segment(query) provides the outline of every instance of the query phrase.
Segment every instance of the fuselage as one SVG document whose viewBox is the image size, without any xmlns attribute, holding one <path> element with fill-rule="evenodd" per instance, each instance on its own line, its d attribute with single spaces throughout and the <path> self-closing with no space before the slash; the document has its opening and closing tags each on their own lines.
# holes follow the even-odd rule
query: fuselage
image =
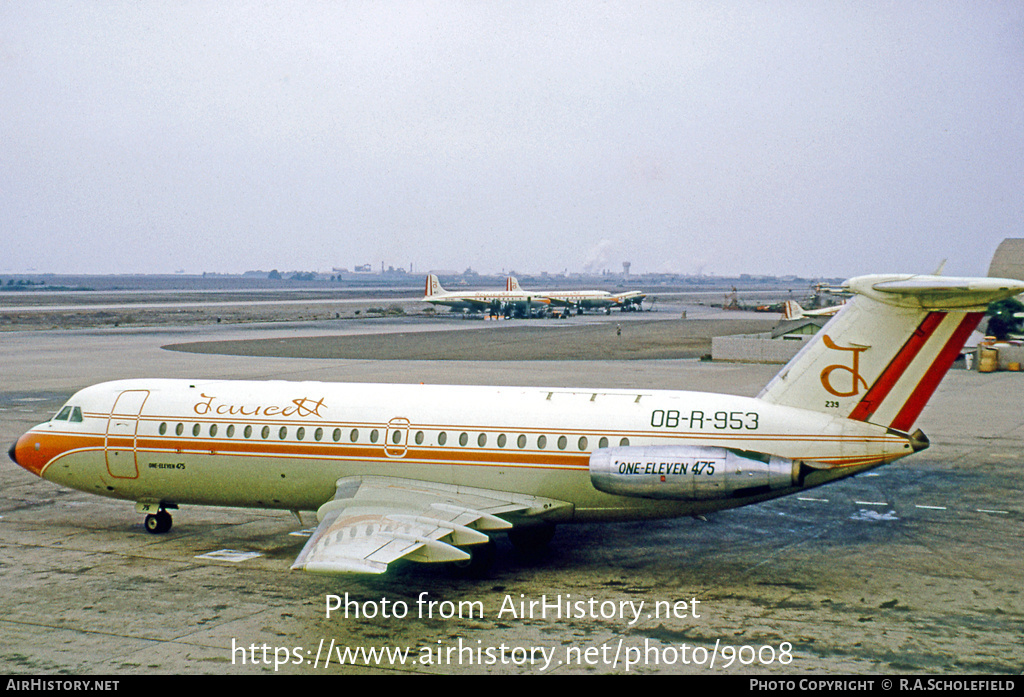
<svg viewBox="0 0 1024 697">
<path fill-rule="evenodd" d="M 544 292 L 540 294 L 557 304 L 588 309 L 609 307 L 616 304 L 616 300 L 610 293 L 603 291 L 582 291 Z"/>
<path fill-rule="evenodd" d="M 436 305 L 446 306 L 453 310 L 459 310 L 473 312 L 480 312 L 490 309 L 499 309 L 509 306 L 513 306 L 533 308 L 544 307 L 550 304 L 549 300 L 543 296 L 507 291 L 478 291 L 462 293 L 451 292 L 425 296 L 423 301 Z"/>
<path fill-rule="evenodd" d="M 337 479 L 357 475 L 388 476 L 534 495 L 571 503 L 552 520 L 619 520 L 694 514 L 751 503 L 749 499 L 661 501 L 602 493 L 591 485 L 589 465 L 593 451 L 610 447 L 657 445 L 705 445 L 769 454 L 803 463 L 821 475 L 806 484 L 814 485 L 883 464 L 913 451 L 905 435 L 871 424 L 738 396 L 678 391 L 446 386 L 303 382 L 197 381 L 155 379 L 108 382 L 78 391 L 57 416 L 25 433 L 11 451 L 20 465 L 46 479 L 98 495 L 162 505 L 192 504 L 315 510 L 334 496 Z M 793 487 L 771 495 L 792 493 Z"/>
</svg>

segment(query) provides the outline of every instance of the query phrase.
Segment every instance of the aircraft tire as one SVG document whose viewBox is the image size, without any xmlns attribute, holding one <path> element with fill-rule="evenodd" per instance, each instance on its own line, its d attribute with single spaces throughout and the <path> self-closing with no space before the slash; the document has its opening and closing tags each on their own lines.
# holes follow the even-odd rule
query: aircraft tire
<svg viewBox="0 0 1024 697">
<path fill-rule="evenodd" d="M 496 559 L 496 544 L 492 538 L 489 542 L 467 546 L 461 548 L 472 556 L 468 561 L 456 562 L 452 565 L 457 576 L 465 578 L 480 578 L 486 575 L 492 567 Z"/>
<path fill-rule="evenodd" d="M 528 555 L 536 553 L 545 549 L 552 539 L 555 532 L 554 524 L 543 524 L 519 528 L 514 528 L 507 533 L 509 540 L 517 552 Z"/>
<path fill-rule="evenodd" d="M 151 514 L 146 516 L 144 523 L 146 531 L 151 534 L 162 534 L 167 532 L 171 529 L 173 521 L 171 515 L 162 509 L 156 514 Z"/>
</svg>

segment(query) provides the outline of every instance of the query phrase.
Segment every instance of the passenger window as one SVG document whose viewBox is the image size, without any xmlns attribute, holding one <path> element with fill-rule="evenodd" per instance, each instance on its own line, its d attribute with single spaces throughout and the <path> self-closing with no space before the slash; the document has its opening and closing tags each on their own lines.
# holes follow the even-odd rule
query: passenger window
<svg viewBox="0 0 1024 697">
<path fill-rule="evenodd" d="M 296 437 L 299 441 L 304 440 L 305 433 L 305 429 L 303 427 L 299 427 L 296 433 Z"/>
<path fill-rule="evenodd" d="M 438 436 L 438 444 L 443 446 L 444 445 L 445 445 L 447 440 L 447 436 L 446 432 L 440 432 Z"/>
<path fill-rule="evenodd" d="M 401 443 L 402 433 L 400 430 L 396 429 L 393 432 L 392 438 L 393 444 L 397 445 Z"/>
<path fill-rule="evenodd" d="M 624 447 L 629 446 L 629 439 L 625 437 L 623 437 L 620 441 L 620 446 Z"/>
<path fill-rule="evenodd" d="M 263 439 L 268 439 L 270 434 L 270 427 L 268 426 L 264 426 L 261 431 L 261 435 Z"/>
<path fill-rule="evenodd" d="M 229 424 L 227 428 L 226 433 L 227 437 L 229 438 L 233 437 L 235 431 L 235 427 L 234 424 Z"/>
<path fill-rule="evenodd" d="M 341 437 L 341 428 L 337 428 L 333 430 L 332 434 L 332 438 L 334 442 L 336 442 L 340 441 Z"/>
<path fill-rule="evenodd" d="M 521 449 L 525 448 L 527 443 L 527 437 L 522 434 L 518 436 L 517 443 L 518 447 Z"/>
<path fill-rule="evenodd" d="M 359 433 L 358 429 L 352 429 L 350 432 L 350 441 L 354 443 L 358 441 Z"/>
<path fill-rule="evenodd" d="M 246 439 L 250 438 L 252 434 L 252 426 L 250 425 L 246 425 L 244 429 L 243 434 Z"/>
<path fill-rule="evenodd" d="M 279 439 L 281 440 L 285 440 L 287 436 L 288 429 L 287 428 L 282 426 L 279 430 Z"/>
<path fill-rule="evenodd" d="M 580 436 L 578 443 L 578 447 L 580 451 L 586 451 L 588 444 L 588 438 Z"/>
<path fill-rule="evenodd" d="M 323 434 L 323 430 L 320 426 L 315 430 L 314 435 L 314 439 L 318 442 L 322 440 Z"/>
<path fill-rule="evenodd" d="M 497 443 L 498 447 L 503 448 L 505 447 L 507 439 L 505 434 L 499 434 L 497 439 Z"/>
<path fill-rule="evenodd" d="M 425 436 L 423 431 L 418 431 L 415 436 L 415 443 L 418 445 L 422 445 L 424 441 Z"/>
<path fill-rule="evenodd" d="M 200 432 L 200 426 L 198 423 L 193 425 L 192 432 L 193 436 L 199 436 Z"/>
<path fill-rule="evenodd" d="M 372 443 L 376 443 L 378 439 L 379 435 L 379 431 L 377 429 L 373 429 L 370 433 L 370 442 Z"/>
<path fill-rule="evenodd" d="M 599 441 L 599 448 L 604 448 L 608 447 L 608 438 L 606 437 L 601 437 Z"/>
<path fill-rule="evenodd" d="M 542 435 L 540 435 L 537 440 L 537 445 L 539 449 L 544 449 L 546 446 L 546 436 Z"/>
<path fill-rule="evenodd" d="M 167 424 L 168 423 L 164 422 L 159 425 L 158 431 L 160 435 L 165 435 L 167 431 Z"/>
<path fill-rule="evenodd" d="M 468 441 L 468 434 L 464 432 L 460 434 L 459 438 L 459 442 L 460 446 L 464 446 L 467 445 Z"/>
<path fill-rule="evenodd" d="M 477 441 L 479 447 L 485 447 L 487 442 L 487 438 L 486 434 L 482 433 L 478 437 Z"/>
<path fill-rule="evenodd" d="M 182 423 L 178 423 L 176 426 L 175 430 L 175 434 L 179 436 L 181 436 L 183 433 L 184 428 Z"/>
<path fill-rule="evenodd" d="M 558 437 L 557 445 L 560 450 L 564 450 L 567 445 L 567 439 L 565 435 Z"/>
<path fill-rule="evenodd" d="M 211 424 L 209 429 L 209 433 L 210 437 L 215 437 L 218 431 L 218 428 L 216 424 Z"/>
</svg>

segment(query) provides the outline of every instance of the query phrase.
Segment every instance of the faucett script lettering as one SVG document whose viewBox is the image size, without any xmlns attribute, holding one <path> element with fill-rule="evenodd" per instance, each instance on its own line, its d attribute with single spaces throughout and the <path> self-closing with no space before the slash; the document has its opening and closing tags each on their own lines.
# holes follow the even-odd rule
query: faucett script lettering
<svg viewBox="0 0 1024 697">
<path fill-rule="evenodd" d="M 272 404 L 260 405 L 244 405 L 222 402 L 215 397 L 201 393 L 202 400 L 196 403 L 193 408 L 195 413 L 202 416 L 210 415 L 229 416 L 249 416 L 316 417 L 323 418 L 322 409 L 326 409 L 323 398 L 315 400 L 308 397 L 293 399 L 289 405 Z"/>
</svg>

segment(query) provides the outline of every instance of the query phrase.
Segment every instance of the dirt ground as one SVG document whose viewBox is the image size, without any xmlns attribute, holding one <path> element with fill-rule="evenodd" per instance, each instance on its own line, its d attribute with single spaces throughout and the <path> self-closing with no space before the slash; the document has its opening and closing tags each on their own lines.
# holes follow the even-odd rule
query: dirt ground
<svg viewBox="0 0 1024 697">
<path fill-rule="evenodd" d="M 125 302 L 123 298 L 100 296 L 83 299 L 77 296 L 66 303 L 54 296 L 47 296 L 44 303 L 33 297 L 34 302 L 28 304 L 21 298 L 0 304 L 0 331 L 71 329 L 109 327 L 158 327 L 162 326 L 286 322 L 303 322 L 389 316 L 402 316 L 407 312 L 422 312 L 422 308 L 391 298 L 350 301 L 335 299 L 295 298 L 284 302 L 277 300 L 245 300 L 188 296 L 170 299 L 151 296 L 136 298 L 137 302 Z"/>
<path fill-rule="evenodd" d="M 249 356 L 332 359 L 533 361 L 538 360 L 624 360 L 698 358 L 711 353 L 711 336 L 752 333 L 767 331 L 777 322 L 773 319 L 702 320 L 674 320 L 561 325 L 519 324 L 501 327 L 499 331 L 469 330 L 450 330 L 361 335 L 326 336 L 189 343 L 169 345 L 163 348 L 186 352 Z"/>
</svg>

